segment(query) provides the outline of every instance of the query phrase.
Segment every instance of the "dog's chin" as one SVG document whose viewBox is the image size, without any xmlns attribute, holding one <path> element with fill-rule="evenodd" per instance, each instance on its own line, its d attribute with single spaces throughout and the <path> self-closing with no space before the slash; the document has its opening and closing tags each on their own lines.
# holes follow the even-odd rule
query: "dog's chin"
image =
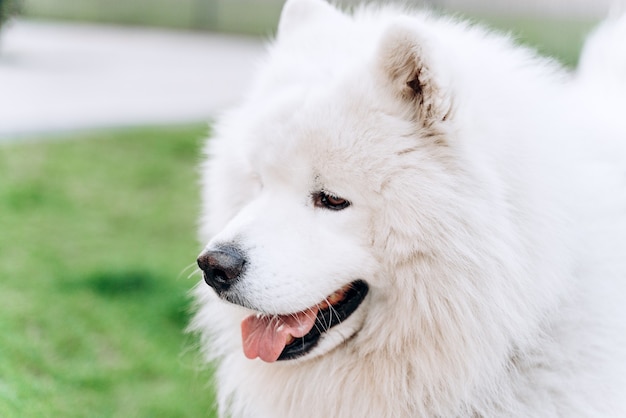
<svg viewBox="0 0 626 418">
<path fill-rule="evenodd" d="M 355 336 L 363 326 L 365 315 L 364 303 L 370 287 L 362 280 L 356 280 L 346 285 L 329 295 L 317 304 L 301 311 L 277 315 L 264 313 L 256 310 L 242 321 L 241 327 L 244 352 L 249 359 L 259 358 L 268 363 L 291 360 L 304 360 L 322 355 Z M 248 304 L 231 295 L 221 294 L 222 298 L 242 306 L 249 308 Z"/>
</svg>

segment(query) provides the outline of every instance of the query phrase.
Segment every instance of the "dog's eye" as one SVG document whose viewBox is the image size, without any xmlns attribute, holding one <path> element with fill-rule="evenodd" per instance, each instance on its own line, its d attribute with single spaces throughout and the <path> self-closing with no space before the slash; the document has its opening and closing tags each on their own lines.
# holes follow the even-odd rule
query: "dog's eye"
<svg viewBox="0 0 626 418">
<path fill-rule="evenodd" d="M 332 195 L 328 194 L 324 192 L 318 192 L 314 197 L 314 204 L 316 207 L 325 208 L 333 210 L 340 210 L 345 208 L 349 206 L 350 202 L 345 199 Z"/>
</svg>

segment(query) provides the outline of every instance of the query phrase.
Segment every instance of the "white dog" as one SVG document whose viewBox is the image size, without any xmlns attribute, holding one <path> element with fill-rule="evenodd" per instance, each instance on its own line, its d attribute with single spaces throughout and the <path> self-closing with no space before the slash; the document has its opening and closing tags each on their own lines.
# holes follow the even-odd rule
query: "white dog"
<svg viewBox="0 0 626 418">
<path fill-rule="evenodd" d="M 289 0 L 283 11 L 277 37 L 244 102 L 221 119 L 208 146 L 208 162 L 203 168 L 205 213 L 200 234 L 208 244 L 198 260 L 206 281 L 195 290 L 198 308 L 190 329 L 200 334 L 207 360 L 216 362 L 215 381 L 221 415 L 237 417 L 573 417 L 626 416 L 626 49 L 626 19 L 605 25 L 588 44 L 579 73 L 571 74 L 504 37 L 458 21 L 386 7 L 365 7 L 348 16 L 321 0 Z"/>
</svg>

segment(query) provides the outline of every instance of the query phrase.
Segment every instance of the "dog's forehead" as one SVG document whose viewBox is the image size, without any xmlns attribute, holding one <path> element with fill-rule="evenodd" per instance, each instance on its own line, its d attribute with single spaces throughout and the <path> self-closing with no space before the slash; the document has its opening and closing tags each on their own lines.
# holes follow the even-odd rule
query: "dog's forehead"
<svg viewBox="0 0 626 418">
<path fill-rule="evenodd" d="M 373 140 L 376 115 L 367 113 L 366 109 L 357 109 L 355 105 L 320 98 L 304 98 L 300 97 L 282 103 L 274 108 L 264 110 L 263 115 L 249 126 L 248 139 L 252 145 L 249 149 L 249 158 L 256 161 L 258 165 L 297 169 L 307 168 L 312 171 L 342 163 L 354 156 L 357 147 Z"/>
<path fill-rule="evenodd" d="M 342 99 L 327 100 L 321 97 L 315 100 L 294 100 L 283 108 L 264 112 L 263 117 L 249 125 L 247 139 L 252 145 L 246 148 L 251 166 L 266 185 L 279 183 L 313 191 L 319 188 L 325 188 L 340 195 L 353 196 L 355 187 L 362 191 L 379 189 L 384 181 L 384 175 L 401 163 L 396 154 L 409 147 L 416 140 L 414 126 L 408 121 L 376 110 L 376 105 L 364 101 L 348 103 Z"/>
</svg>

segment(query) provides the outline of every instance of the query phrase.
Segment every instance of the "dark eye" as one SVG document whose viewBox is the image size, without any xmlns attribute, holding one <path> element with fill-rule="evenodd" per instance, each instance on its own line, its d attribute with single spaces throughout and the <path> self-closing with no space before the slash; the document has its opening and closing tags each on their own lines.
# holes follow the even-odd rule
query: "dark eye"
<svg viewBox="0 0 626 418">
<path fill-rule="evenodd" d="M 342 198 L 322 192 L 318 192 L 314 197 L 314 205 L 317 207 L 329 209 L 334 210 L 341 210 L 349 206 L 350 206 L 350 202 Z"/>
</svg>

